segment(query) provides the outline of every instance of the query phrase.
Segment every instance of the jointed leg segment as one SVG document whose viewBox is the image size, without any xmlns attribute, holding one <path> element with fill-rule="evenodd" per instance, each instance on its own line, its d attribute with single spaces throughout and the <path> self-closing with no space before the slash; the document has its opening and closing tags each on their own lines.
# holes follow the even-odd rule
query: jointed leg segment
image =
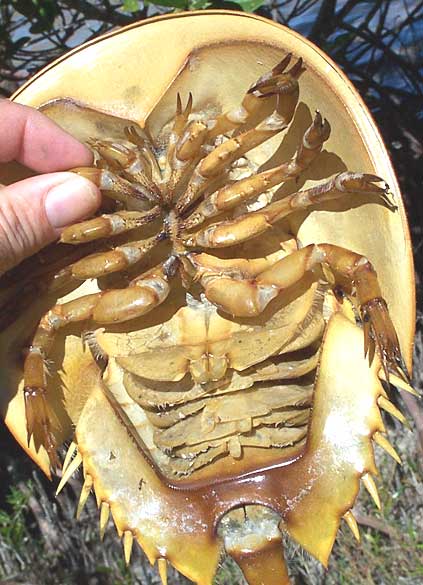
<svg viewBox="0 0 423 585">
<path fill-rule="evenodd" d="M 240 180 L 231 185 L 222 188 L 204 199 L 184 222 L 185 229 L 191 229 L 200 224 L 206 219 L 235 208 L 239 205 L 263 193 L 272 188 L 298 176 L 306 169 L 321 151 L 324 141 L 328 139 L 330 132 L 330 127 L 327 121 L 322 119 L 321 115 L 317 112 L 314 121 L 305 133 L 301 144 L 293 158 L 288 162 L 274 168 Z"/>
<path fill-rule="evenodd" d="M 57 467 L 56 446 L 47 410 L 46 393 L 47 384 L 46 380 L 45 361 L 49 354 L 57 331 L 69 324 L 91 319 L 100 324 L 110 324 L 123 322 L 137 318 L 147 313 L 164 301 L 169 293 L 169 286 L 162 267 L 158 267 L 133 280 L 128 288 L 104 291 L 82 297 L 78 299 L 53 307 L 41 320 L 25 360 L 24 369 L 24 390 L 27 424 L 28 442 L 33 434 L 40 438 L 48 453 L 52 466 Z"/>
<path fill-rule="evenodd" d="M 273 224 L 296 211 L 308 208 L 313 205 L 344 197 L 349 194 L 353 195 L 357 193 L 380 196 L 383 200 L 387 190 L 375 184 L 382 180 L 373 175 L 345 172 L 334 176 L 325 183 L 309 189 L 292 194 L 257 211 L 243 214 L 235 219 L 212 224 L 197 232 L 184 234 L 183 240 L 186 246 L 200 246 L 214 248 L 231 246 L 253 238 L 268 230 Z"/>
<path fill-rule="evenodd" d="M 112 250 L 93 254 L 86 257 L 69 266 L 66 270 L 70 278 L 79 280 L 83 280 L 91 278 L 99 278 L 105 275 L 121 271 L 126 269 L 138 262 L 162 240 L 167 236 L 161 231 L 159 234 L 145 240 L 135 241 L 116 247 Z"/>
<path fill-rule="evenodd" d="M 370 351 L 370 360 L 374 352 L 374 347 L 378 348 L 385 374 L 389 380 L 388 370 L 406 380 L 406 370 L 402 359 L 397 336 L 380 289 L 376 273 L 370 262 L 363 256 L 349 250 L 330 244 L 311 244 L 277 261 L 270 267 L 256 274 L 244 260 L 223 261 L 219 270 L 219 259 L 207 263 L 207 255 L 192 254 L 190 258 L 199 279 L 205 290 L 206 297 L 225 312 L 237 317 L 253 317 L 259 315 L 275 297 L 301 280 L 306 273 L 312 272 L 323 264 L 328 266 L 335 277 L 335 281 L 355 291 L 358 306 L 364 324 L 365 354 Z"/>
<path fill-rule="evenodd" d="M 287 54 L 278 65 L 269 72 L 260 77 L 246 93 L 242 101 L 241 106 L 223 114 L 218 117 L 209 132 L 210 139 L 237 129 L 241 126 L 250 123 L 254 116 L 260 113 L 264 100 L 273 96 L 284 95 L 288 93 L 295 94 L 298 90 L 298 79 L 305 70 L 301 58 L 297 60 L 291 68 L 287 70 L 292 58 L 292 54 Z"/>
<path fill-rule="evenodd" d="M 151 222 L 160 217 L 160 207 L 156 206 L 149 210 L 144 212 L 132 211 L 123 211 L 110 214 L 106 214 L 99 217 L 75 224 L 64 229 L 59 240 L 63 243 L 76 245 L 103 238 L 111 237 L 123 233 L 139 228 Z"/>
</svg>

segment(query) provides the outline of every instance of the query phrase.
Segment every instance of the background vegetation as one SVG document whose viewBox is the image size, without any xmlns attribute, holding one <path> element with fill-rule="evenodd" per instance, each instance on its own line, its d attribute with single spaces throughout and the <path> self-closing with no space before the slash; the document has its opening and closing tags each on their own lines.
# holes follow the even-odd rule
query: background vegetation
<svg viewBox="0 0 423 585">
<path fill-rule="evenodd" d="M 216 0 L 163 0 L 159 2 L 74 0 L 0 0 L 0 95 L 7 96 L 39 69 L 71 48 L 113 28 L 166 11 L 223 8 L 254 11 L 291 27 L 310 38 L 332 57 L 355 83 L 376 118 L 392 157 L 406 202 L 415 253 L 418 288 L 418 308 L 421 309 L 423 262 L 423 200 L 421 191 L 423 182 L 423 65 L 423 2 L 407 0 L 241 0 L 220 2 Z M 55 500 L 54 489 L 32 465 L 2 427 L 0 434 L 0 584 L 53 585 L 121 585 L 160 583 L 156 572 L 149 567 L 140 551 L 135 553 L 130 569 L 124 566 L 120 545 L 112 529 L 107 532 L 104 543 L 100 544 L 97 531 L 98 511 L 91 500 L 80 522 L 75 521 L 74 512 L 80 489 L 80 480 L 72 480 L 65 494 Z M 363 533 L 361 547 L 344 528 L 339 535 L 328 574 L 314 561 L 290 544 L 291 567 L 296 584 L 313 585 L 365 584 L 407 585 L 423 583 L 423 418 L 420 403 L 404 396 L 412 427 L 411 432 L 397 433 L 396 445 L 404 460 L 402 469 L 384 458 L 380 461 L 383 508 L 381 513 L 375 511 L 364 493 L 360 496 L 355 512 Z M 423 319 L 420 309 L 418 315 L 414 382 L 417 390 L 423 386 Z M 242 583 L 239 571 L 229 562 L 225 562 L 216 578 L 216 584 Z M 186 582 L 174 573 L 169 580 L 173 584 Z M 390 423 L 392 434 L 396 431 L 395 424 Z"/>
</svg>

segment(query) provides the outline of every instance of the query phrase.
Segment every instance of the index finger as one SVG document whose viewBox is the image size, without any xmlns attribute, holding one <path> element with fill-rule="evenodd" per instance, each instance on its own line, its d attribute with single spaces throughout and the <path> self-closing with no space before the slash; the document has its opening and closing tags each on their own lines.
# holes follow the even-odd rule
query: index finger
<svg viewBox="0 0 423 585">
<path fill-rule="evenodd" d="M 0 163 L 9 162 L 15 160 L 36 171 L 44 173 L 69 169 L 76 166 L 86 166 L 91 164 L 93 157 L 90 150 L 62 129 L 45 115 L 33 108 L 14 103 L 8 100 L 0 100 Z"/>
</svg>

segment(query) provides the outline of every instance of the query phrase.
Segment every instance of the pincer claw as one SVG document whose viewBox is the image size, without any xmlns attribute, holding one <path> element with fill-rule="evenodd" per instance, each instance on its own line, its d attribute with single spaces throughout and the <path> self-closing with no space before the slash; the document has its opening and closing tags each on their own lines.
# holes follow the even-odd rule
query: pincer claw
<svg viewBox="0 0 423 585">
<path fill-rule="evenodd" d="M 255 84 L 247 91 L 247 94 L 256 94 L 257 97 L 264 98 L 273 95 L 291 93 L 298 88 L 298 79 L 305 70 L 302 59 L 300 57 L 294 64 L 289 71 L 285 71 L 291 59 L 291 54 L 288 54 L 271 72 L 266 74 L 259 78 Z"/>
<path fill-rule="evenodd" d="M 377 348 L 382 364 L 386 380 L 389 381 L 389 373 L 396 375 L 407 383 L 409 383 L 409 377 L 407 369 L 402 356 L 397 335 L 389 314 L 386 302 L 381 297 L 370 300 L 361 306 L 361 312 L 364 328 L 364 332 L 365 356 L 369 355 L 369 362 L 372 363 L 375 350 Z"/>
</svg>

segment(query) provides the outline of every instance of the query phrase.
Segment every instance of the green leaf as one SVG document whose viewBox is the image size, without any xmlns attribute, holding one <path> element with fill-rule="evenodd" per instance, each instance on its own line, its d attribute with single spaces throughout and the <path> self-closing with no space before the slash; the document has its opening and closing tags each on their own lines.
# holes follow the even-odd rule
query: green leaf
<svg viewBox="0 0 423 585">
<path fill-rule="evenodd" d="M 30 32 L 37 33 L 49 30 L 53 27 L 54 21 L 60 10 L 56 3 L 52 0 L 13 0 L 12 4 L 14 8 L 32 22 Z"/>
<path fill-rule="evenodd" d="M 123 3 L 123 9 L 128 12 L 136 12 L 140 7 L 140 2 L 137 0 L 124 0 Z"/>
<path fill-rule="evenodd" d="M 205 9 L 211 6 L 212 5 L 212 1 L 206 0 L 190 0 L 189 5 L 189 10 L 198 10 Z"/>
<path fill-rule="evenodd" d="M 232 0 L 241 7 L 243 11 L 248 12 L 253 12 L 265 4 L 265 0 Z"/>
<path fill-rule="evenodd" d="M 146 0 L 144 4 L 151 4 L 169 7 L 177 8 L 182 9 L 180 8 L 186 9 L 189 3 L 188 0 L 162 0 L 154 1 Z"/>
<path fill-rule="evenodd" d="M 350 42 L 354 40 L 356 33 L 346 32 L 345 33 L 339 34 L 334 40 L 330 40 L 326 42 L 327 50 L 337 50 L 345 48 Z"/>
</svg>

